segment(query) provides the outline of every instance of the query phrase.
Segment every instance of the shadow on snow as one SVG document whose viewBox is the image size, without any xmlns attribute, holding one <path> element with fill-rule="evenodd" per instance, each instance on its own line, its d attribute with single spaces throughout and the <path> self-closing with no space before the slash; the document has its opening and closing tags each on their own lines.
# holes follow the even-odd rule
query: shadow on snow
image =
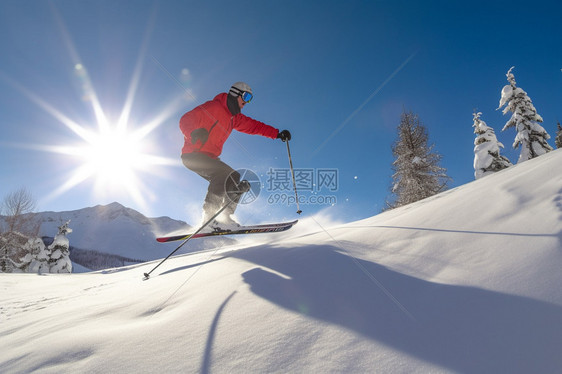
<svg viewBox="0 0 562 374">
<path fill-rule="evenodd" d="M 511 372 L 557 372 L 562 366 L 562 307 L 546 302 L 473 287 L 437 284 L 397 272 L 375 263 L 350 257 L 334 246 L 324 245 L 301 248 L 258 247 L 236 252 L 231 256 L 248 261 L 284 274 L 286 278 L 257 267 L 244 273 L 243 278 L 254 293 L 282 307 L 310 317 L 338 325 L 431 363 L 459 372 Z"/>
</svg>

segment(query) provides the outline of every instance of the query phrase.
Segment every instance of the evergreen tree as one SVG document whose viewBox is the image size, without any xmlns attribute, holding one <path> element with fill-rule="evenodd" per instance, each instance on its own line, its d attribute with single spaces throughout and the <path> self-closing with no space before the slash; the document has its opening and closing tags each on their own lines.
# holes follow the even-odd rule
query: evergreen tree
<svg viewBox="0 0 562 374">
<path fill-rule="evenodd" d="M 499 171 L 512 166 L 511 162 L 505 157 L 500 155 L 500 148 L 503 148 L 503 144 L 497 140 L 494 130 L 485 123 L 480 117 L 483 114 L 480 112 L 473 114 L 473 121 L 474 133 L 477 134 L 474 144 L 474 150 L 475 156 L 474 160 L 475 178 L 478 179 L 489 174 Z"/>
<path fill-rule="evenodd" d="M 398 127 L 398 138 L 392 146 L 392 151 L 395 158 L 393 165 L 393 178 L 392 192 L 395 198 L 393 202 L 387 202 L 387 208 L 394 208 L 409 204 L 436 194 L 446 189 L 446 184 L 450 178 L 446 174 L 446 169 L 438 165 L 442 157 L 437 153 L 433 152 L 433 146 L 428 146 L 428 133 L 416 114 L 404 112 L 401 116 L 401 121 Z"/>
<path fill-rule="evenodd" d="M 557 124 L 557 134 L 555 139 L 555 143 L 557 148 L 558 149 L 562 148 L 562 127 L 559 121 Z"/>
<path fill-rule="evenodd" d="M 70 221 L 68 221 L 60 226 L 58 233 L 55 237 L 53 243 L 48 248 L 51 252 L 49 261 L 51 273 L 72 273 L 72 264 L 70 259 L 69 244 L 69 240 L 65 236 L 73 231 L 68 226 Z"/>
<path fill-rule="evenodd" d="M 42 239 L 38 238 L 30 238 L 24 247 L 25 252 L 26 252 L 25 256 L 21 258 L 21 264 L 20 269 L 25 272 L 32 273 L 49 273 L 50 269 L 49 264 L 50 252 L 45 246 Z"/>
<path fill-rule="evenodd" d="M 512 116 L 508 121 L 502 130 L 503 131 L 514 126 L 517 131 L 513 147 L 517 148 L 521 145 L 521 151 L 518 162 L 523 162 L 539 156 L 552 150 L 552 147 L 546 142 L 550 137 L 544 128 L 539 124 L 543 122 L 542 118 L 537 112 L 526 92 L 520 88 L 516 86 L 516 82 L 512 71 L 515 67 L 511 67 L 506 75 L 509 83 L 502 89 L 499 109 L 504 106 L 503 113 L 512 112 Z"/>
</svg>

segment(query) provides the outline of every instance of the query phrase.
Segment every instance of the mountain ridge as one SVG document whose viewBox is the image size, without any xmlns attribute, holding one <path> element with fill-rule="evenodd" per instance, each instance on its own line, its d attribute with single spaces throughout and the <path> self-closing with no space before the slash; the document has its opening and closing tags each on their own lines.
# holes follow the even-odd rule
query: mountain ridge
<svg viewBox="0 0 562 374">
<path fill-rule="evenodd" d="M 57 232 L 57 227 L 69 220 L 73 232 L 68 236 L 71 246 L 85 250 L 93 250 L 104 253 L 147 261 L 165 257 L 177 243 L 158 243 L 155 237 L 175 233 L 186 233 L 192 230 L 192 226 L 183 221 L 174 219 L 167 216 L 155 217 L 147 217 L 135 210 L 124 206 L 116 201 L 106 205 L 97 205 L 76 210 L 55 212 L 51 211 L 32 213 L 35 221 L 39 226 L 39 236 L 53 237 Z M 211 242 L 207 239 L 193 241 L 190 246 L 182 249 L 180 253 L 216 246 L 235 243 L 231 238 L 218 238 Z"/>
</svg>

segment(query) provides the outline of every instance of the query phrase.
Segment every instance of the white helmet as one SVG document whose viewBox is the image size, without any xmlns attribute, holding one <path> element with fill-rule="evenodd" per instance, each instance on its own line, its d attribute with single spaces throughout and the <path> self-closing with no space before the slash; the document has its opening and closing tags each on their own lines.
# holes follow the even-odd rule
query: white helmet
<svg viewBox="0 0 562 374">
<path fill-rule="evenodd" d="M 229 94 L 233 96 L 238 96 L 244 92 L 249 92 L 247 93 L 253 94 L 251 87 L 246 83 L 244 82 L 237 82 L 232 85 L 230 89 Z"/>
</svg>

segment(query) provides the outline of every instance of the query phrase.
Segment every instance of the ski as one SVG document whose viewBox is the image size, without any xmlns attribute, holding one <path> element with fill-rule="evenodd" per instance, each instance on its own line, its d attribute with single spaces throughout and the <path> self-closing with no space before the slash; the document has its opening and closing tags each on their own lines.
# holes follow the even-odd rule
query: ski
<svg viewBox="0 0 562 374">
<path fill-rule="evenodd" d="M 182 240 L 216 236 L 231 235 L 253 234 L 262 233 L 270 233 L 286 231 L 296 224 L 298 220 L 280 223 L 266 224 L 247 226 L 241 226 L 233 229 L 217 230 L 206 232 L 202 232 L 185 234 L 156 238 L 157 241 L 162 243 Z"/>
<path fill-rule="evenodd" d="M 144 280 L 149 279 L 151 273 L 163 263 L 183 246 L 191 239 L 192 239 L 193 235 L 197 235 L 201 231 L 217 217 L 229 206 L 233 203 L 233 199 L 229 199 L 229 201 L 210 218 L 199 227 L 192 235 L 184 236 L 183 242 L 179 245 L 165 258 L 161 261 L 153 268 L 148 272 L 144 274 Z"/>
</svg>

